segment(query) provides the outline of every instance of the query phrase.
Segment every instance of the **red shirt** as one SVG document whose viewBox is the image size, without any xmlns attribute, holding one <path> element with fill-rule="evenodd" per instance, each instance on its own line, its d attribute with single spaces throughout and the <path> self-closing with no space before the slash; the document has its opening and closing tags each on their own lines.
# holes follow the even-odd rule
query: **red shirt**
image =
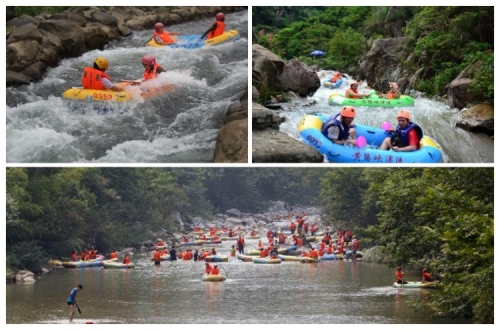
<svg viewBox="0 0 500 330">
<path fill-rule="evenodd" d="M 411 129 L 408 133 L 408 137 L 409 145 L 411 145 L 416 146 L 416 150 L 420 149 L 419 148 L 419 143 L 417 134 L 415 130 L 416 129 Z"/>
</svg>

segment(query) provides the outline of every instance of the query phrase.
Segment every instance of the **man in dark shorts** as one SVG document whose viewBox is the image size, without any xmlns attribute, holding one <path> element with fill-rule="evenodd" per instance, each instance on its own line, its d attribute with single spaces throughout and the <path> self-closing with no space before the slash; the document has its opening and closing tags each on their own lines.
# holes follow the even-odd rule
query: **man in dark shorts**
<svg viewBox="0 0 500 330">
<path fill-rule="evenodd" d="M 67 305 L 68 305 L 70 309 L 69 318 L 69 322 L 72 324 L 75 313 L 76 296 L 78 292 L 79 291 L 84 289 L 80 283 L 78 286 L 72 289 L 69 296 L 67 300 Z"/>
</svg>

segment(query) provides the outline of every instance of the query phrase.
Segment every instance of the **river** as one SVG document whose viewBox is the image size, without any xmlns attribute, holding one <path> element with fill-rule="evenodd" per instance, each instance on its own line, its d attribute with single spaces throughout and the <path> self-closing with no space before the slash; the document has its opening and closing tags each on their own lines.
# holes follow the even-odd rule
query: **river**
<svg viewBox="0 0 500 330">
<path fill-rule="evenodd" d="M 456 323 L 465 321 L 432 317 L 429 311 L 413 309 L 411 302 L 429 298 L 429 289 L 393 289 L 394 270 L 382 265 L 361 262 L 325 261 L 315 264 L 304 264 L 293 262 L 285 262 L 275 265 L 256 264 L 231 258 L 227 263 L 218 263 L 228 278 L 225 282 L 204 282 L 200 279 L 204 269 L 204 263 L 189 261 L 164 262 L 158 267 L 153 266 L 148 253 L 132 256 L 132 261 L 138 266 L 134 269 L 122 270 L 98 268 L 56 269 L 41 277 L 33 284 L 10 284 L 6 286 L 6 324 L 37 323 L 64 324 L 69 322 L 66 300 L 70 290 L 78 284 L 82 284 L 84 289 L 78 293 L 77 302 L 83 314 L 76 315 L 74 323 L 194 324 L 254 324 L 362 324 L 401 323 L 405 324 L 424 323 Z M 215 248 L 221 254 L 228 255 L 232 242 L 224 241 Z M 407 271 L 405 277 L 409 280 L 419 280 L 418 274 Z M 247 248 L 256 246 L 256 240 L 247 240 Z"/>
<path fill-rule="evenodd" d="M 421 126 L 425 134 L 433 139 L 441 149 L 443 156 L 441 162 L 448 163 L 494 163 L 494 141 L 485 134 L 466 131 L 451 124 L 453 115 L 458 112 L 458 109 L 453 109 L 442 103 L 423 97 L 415 97 L 415 105 L 407 108 L 411 115 L 413 121 Z M 315 100 L 315 105 L 307 106 L 294 102 L 283 104 L 283 111 L 279 111 L 280 116 L 285 117 L 285 122 L 280 125 L 280 131 L 300 140 L 297 128 L 300 121 L 305 114 L 321 113 L 331 115 L 338 113 L 341 106 L 329 106 L 328 101 L 328 96 L 334 93 L 344 93 L 348 88 L 346 81 L 340 89 L 330 89 L 322 86 L 310 99 Z M 383 122 L 390 122 L 393 128 L 398 124 L 395 117 L 400 108 L 356 107 L 357 113 L 354 123 L 358 123 L 375 127 L 380 127 Z M 369 93 L 365 82 L 360 82 L 359 93 Z M 332 72 L 324 72 L 325 77 L 331 77 Z M 321 78 L 322 82 L 327 78 Z"/>
<path fill-rule="evenodd" d="M 248 85 L 248 11 L 226 14 L 226 30 L 238 30 L 241 37 L 236 41 L 201 49 L 163 48 L 146 47 L 145 43 L 151 38 L 153 30 L 140 31 L 108 44 L 103 51 L 97 50 L 88 52 L 79 57 L 62 60 L 59 66 L 49 70 L 41 81 L 24 86 L 7 88 L 6 100 L 7 142 L 6 160 L 10 163 L 158 163 L 192 163 L 212 163 L 217 134 L 223 123 L 228 106 L 237 100 Z M 113 111 L 103 115 L 93 110 L 92 104 L 83 106 L 60 99 L 61 93 L 74 86 L 81 86 L 81 73 L 84 66 L 90 66 L 97 56 L 105 56 L 111 64 L 107 72 L 114 82 L 141 78 L 144 70 L 140 61 L 145 54 L 155 55 L 158 63 L 167 70 L 168 75 L 160 75 L 156 84 L 176 84 L 177 90 L 145 100 L 135 101 L 113 106 Z M 167 31 L 180 31 L 184 34 L 203 34 L 213 21 L 213 17 L 196 21 L 166 27 Z"/>
</svg>

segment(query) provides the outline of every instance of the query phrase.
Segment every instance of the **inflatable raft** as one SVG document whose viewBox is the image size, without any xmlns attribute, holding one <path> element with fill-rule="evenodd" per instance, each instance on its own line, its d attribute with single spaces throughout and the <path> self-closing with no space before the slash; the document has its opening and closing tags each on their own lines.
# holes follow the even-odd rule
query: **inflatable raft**
<svg viewBox="0 0 500 330">
<path fill-rule="evenodd" d="M 343 77 L 341 80 L 340 78 L 337 82 L 333 83 L 328 79 L 323 82 L 323 86 L 328 88 L 333 89 L 340 87 L 343 83 L 344 81 Z"/>
<path fill-rule="evenodd" d="M 244 262 L 253 262 L 254 256 L 243 255 L 241 254 L 237 254 L 236 257 L 240 260 Z"/>
<path fill-rule="evenodd" d="M 107 262 L 102 264 L 104 268 L 117 269 L 122 269 L 135 268 L 135 265 L 132 263 L 126 264 L 118 262 Z"/>
<path fill-rule="evenodd" d="M 291 246 L 282 248 L 279 248 L 278 251 L 279 254 L 284 254 L 292 252 L 298 249 L 298 246 L 294 245 Z"/>
<path fill-rule="evenodd" d="M 438 282 L 434 281 L 436 282 L 428 282 L 424 283 L 418 282 L 408 282 L 404 284 L 400 284 L 396 282 L 393 283 L 393 287 L 398 288 L 434 288 Z"/>
<path fill-rule="evenodd" d="M 259 250 L 254 249 L 250 249 L 245 251 L 245 255 L 250 256 L 259 256 L 261 251 Z"/>
<path fill-rule="evenodd" d="M 412 152 L 399 152 L 391 150 L 379 150 L 378 147 L 386 137 L 390 137 L 391 134 L 382 129 L 358 124 L 354 125 L 357 135 L 365 137 L 367 142 L 367 146 L 363 148 L 354 147 L 350 145 L 341 145 L 333 143 L 321 133 L 322 124 L 329 118 L 324 115 L 305 115 L 300 122 L 298 129 L 300 136 L 305 143 L 314 147 L 327 158 L 329 162 L 346 163 L 434 163 L 441 161 L 442 153 L 438 146 L 428 137 L 424 136 L 420 142 L 420 149 Z"/>
<path fill-rule="evenodd" d="M 253 262 L 259 264 L 278 264 L 282 262 L 283 261 L 279 258 L 268 258 L 270 257 L 263 258 L 257 257 L 253 259 Z"/>
<path fill-rule="evenodd" d="M 255 235 L 246 237 L 248 239 L 259 239 L 262 237 L 259 235 Z"/>
<path fill-rule="evenodd" d="M 321 260 L 318 259 L 316 259 L 309 257 L 298 257 L 300 262 L 303 263 L 317 263 Z"/>
<path fill-rule="evenodd" d="M 292 256 L 280 254 L 278 254 L 278 257 L 283 261 L 293 261 L 300 262 L 300 257 L 296 256 Z"/>
<path fill-rule="evenodd" d="M 324 255 L 319 257 L 319 260 L 324 261 L 333 260 L 337 260 L 340 259 L 336 256 L 338 255 L 333 254 L 324 254 Z"/>
<path fill-rule="evenodd" d="M 66 100 L 91 101 L 98 101 L 125 102 L 134 99 L 133 95 L 127 91 L 119 92 L 108 90 L 103 90 L 85 89 L 82 87 L 73 87 L 67 90 L 62 94 L 62 98 Z M 176 85 L 171 85 L 143 87 L 140 96 L 144 99 L 169 92 L 175 89 Z M 115 84 L 123 88 L 124 88 L 132 83 L 130 82 L 123 82 Z"/>
<path fill-rule="evenodd" d="M 217 255 L 212 255 L 204 258 L 205 261 L 210 262 L 228 262 L 228 258 L 227 256 Z"/>
<path fill-rule="evenodd" d="M 225 276 L 221 274 L 215 275 L 210 275 L 204 274 L 201 279 L 203 280 L 201 281 L 212 282 L 219 282 L 227 280 Z"/>
<path fill-rule="evenodd" d="M 163 47 L 167 46 L 171 48 L 175 48 L 196 49 L 201 48 L 205 46 L 212 46 L 239 39 L 239 35 L 238 31 L 234 30 L 229 30 L 214 38 L 204 40 L 200 40 L 201 35 L 186 35 L 172 36 L 173 39 L 176 40 L 176 44 L 166 45 L 159 45 L 152 37 L 146 44 L 146 46 L 157 47 Z"/>
<path fill-rule="evenodd" d="M 87 261 L 66 261 L 62 262 L 62 266 L 65 268 L 73 268 L 92 267 L 98 267 L 102 265 L 102 261 L 104 260 L 104 256 L 103 256 Z"/>
<path fill-rule="evenodd" d="M 355 99 L 345 98 L 344 95 L 335 93 L 330 95 L 328 99 L 328 103 L 333 106 L 337 105 L 342 106 L 348 105 L 353 106 L 384 107 L 390 108 L 393 107 L 406 107 L 414 105 L 414 100 L 411 96 L 403 95 L 398 99 L 392 99 L 382 98 L 375 94 L 375 91 L 371 90 L 370 93 L 370 97 L 361 99 Z"/>
</svg>

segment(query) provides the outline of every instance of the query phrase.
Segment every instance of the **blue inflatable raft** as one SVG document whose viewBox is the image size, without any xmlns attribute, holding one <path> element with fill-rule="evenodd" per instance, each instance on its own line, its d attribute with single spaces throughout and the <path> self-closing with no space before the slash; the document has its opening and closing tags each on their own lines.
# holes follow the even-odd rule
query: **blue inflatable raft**
<svg viewBox="0 0 500 330">
<path fill-rule="evenodd" d="M 344 163 L 438 163 L 441 159 L 442 153 L 438 146 L 428 137 L 424 136 L 420 142 L 420 149 L 412 152 L 399 152 L 391 150 L 379 150 L 378 147 L 386 137 L 390 137 L 392 135 L 383 129 L 358 124 L 354 125 L 357 135 L 365 137 L 367 142 L 367 146 L 360 148 L 349 145 L 341 145 L 333 143 L 321 133 L 321 126 L 329 117 L 318 113 L 317 115 L 305 115 L 301 120 L 298 127 L 299 134 L 304 142 L 314 147 L 327 158 L 329 162 Z"/>
<path fill-rule="evenodd" d="M 340 78 L 337 82 L 333 83 L 328 79 L 323 82 L 323 86 L 331 89 L 335 89 L 341 86 L 344 81 L 343 77 L 341 80 Z"/>
</svg>

